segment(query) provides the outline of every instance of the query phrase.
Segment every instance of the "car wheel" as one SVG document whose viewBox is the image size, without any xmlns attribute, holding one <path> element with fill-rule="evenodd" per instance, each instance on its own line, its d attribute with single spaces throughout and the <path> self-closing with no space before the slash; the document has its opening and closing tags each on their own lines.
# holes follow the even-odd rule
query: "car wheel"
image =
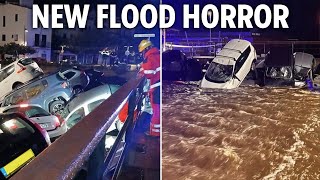
<svg viewBox="0 0 320 180">
<path fill-rule="evenodd" d="M 62 114 L 63 111 L 65 106 L 65 102 L 62 100 L 55 100 L 57 101 L 53 101 L 50 105 L 49 107 L 49 111 L 54 114 Z"/>
<path fill-rule="evenodd" d="M 24 84 L 20 82 L 17 82 L 13 84 L 12 89 L 16 89 Z"/>
<path fill-rule="evenodd" d="M 73 91 L 75 95 L 80 93 L 83 92 L 83 88 L 80 86 L 75 86 L 73 89 Z"/>
</svg>

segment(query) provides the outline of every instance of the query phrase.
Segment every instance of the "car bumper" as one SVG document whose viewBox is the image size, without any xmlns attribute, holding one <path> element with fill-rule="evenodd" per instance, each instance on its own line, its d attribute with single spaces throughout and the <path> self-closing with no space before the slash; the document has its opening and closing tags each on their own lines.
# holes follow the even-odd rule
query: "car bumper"
<svg viewBox="0 0 320 180">
<path fill-rule="evenodd" d="M 55 138 L 60 136 L 67 132 L 67 128 L 66 123 L 63 123 L 63 125 L 56 129 L 51 131 L 48 131 L 49 137 L 51 138 Z"/>
</svg>

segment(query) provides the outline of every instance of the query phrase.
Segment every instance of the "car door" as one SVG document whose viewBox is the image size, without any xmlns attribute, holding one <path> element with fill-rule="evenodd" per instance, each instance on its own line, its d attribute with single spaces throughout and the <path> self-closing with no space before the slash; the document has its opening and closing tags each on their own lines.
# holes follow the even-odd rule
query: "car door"
<svg viewBox="0 0 320 180">
<path fill-rule="evenodd" d="M 70 115 L 66 118 L 67 122 L 67 127 L 70 129 L 71 128 L 83 119 L 84 116 L 85 118 L 85 112 L 84 107 L 81 107 L 77 109 L 70 113 Z"/>
</svg>

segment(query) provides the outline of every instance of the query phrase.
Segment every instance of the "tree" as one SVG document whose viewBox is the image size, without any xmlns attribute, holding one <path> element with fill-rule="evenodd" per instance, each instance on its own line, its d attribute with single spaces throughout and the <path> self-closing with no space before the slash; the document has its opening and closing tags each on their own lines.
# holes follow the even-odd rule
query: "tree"
<svg viewBox="0 0 320 180">
<path fill-rule="evenodd" d="M 14 43 L 8 43 L 10 44 L 6 44 L 2 47 L 0 47 L 0 51 L 2 51 L 2 54 L 14 55 L 25 54 L 32 54 L 36 52 L 34 49 L 28 46 L 24 46 Z"/>
</svg>

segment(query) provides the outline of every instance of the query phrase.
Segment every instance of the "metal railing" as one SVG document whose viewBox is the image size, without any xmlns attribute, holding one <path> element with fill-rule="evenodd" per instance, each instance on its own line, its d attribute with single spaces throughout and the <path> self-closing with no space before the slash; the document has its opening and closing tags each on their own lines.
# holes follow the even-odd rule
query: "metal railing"
<svg viewBox="0 0 320 180">
<path fill-rule="evenodd" d="M 305 52 L 313 55 L 318 58 L 320 57 L 320 41 L 308 41 L 290 40 L 286 41 L 256 41 L 251 44 L 256 48 L 257 54 L 264 54 L 268 53 L 270 47 L 275 46 L 288 46 L 292 48 L 292 52 Z M 185 53 L 186 53 L 188 57 L 199 56 L 206 56 L 210 55 L 214 56 L 227 42 L 227 41 L 219 43 L 215 43 L 215 42 L 210 44 L 206 41 L 205 44 L 193 43 L 189 43 L 189 45 L 186 45 L 186 43 L 176 44 L 170 43 L 172 42 L 168 42 L 164 45 L 169 49 L 177 49 L 181 50 Z"/>
<path fill-rule="evenodd" d="M 130 138 L 134 125 L 134 110 L 140 111 L 143 98 L 144 98 L 143 88 L 145 83 L 145 78 L 141 78 L 137 79 L 133 78 L 99 106 L 73 127 L 65 134 L 53 143 L 26 166 L 11 178 L 14 179 L 55 179 L 59 180 L 70 179 L 76 179 L 82 176 L 80 172 L 85 172 L 87 179 L 108 179 L 109 176 L 116 179 L 120 171 L 126 151 L 128 142 L 130 142 Z M 119 133 L 116 140 L 111 149 L 107 153 L 105 150 L 105 141 L 106 133 L 109 128 L 116 119 L 120 111 L 126 103 L 127 101 L 129 105 L 128 115 L 123 127 Z M 121 149 L 125 149 L 120 154 L 120 156 L 116 155 Z M 108 174 L 113 171 L 113 174 Z M 123 140 L 125 135 L 125 141 Z"/>
</svg>

